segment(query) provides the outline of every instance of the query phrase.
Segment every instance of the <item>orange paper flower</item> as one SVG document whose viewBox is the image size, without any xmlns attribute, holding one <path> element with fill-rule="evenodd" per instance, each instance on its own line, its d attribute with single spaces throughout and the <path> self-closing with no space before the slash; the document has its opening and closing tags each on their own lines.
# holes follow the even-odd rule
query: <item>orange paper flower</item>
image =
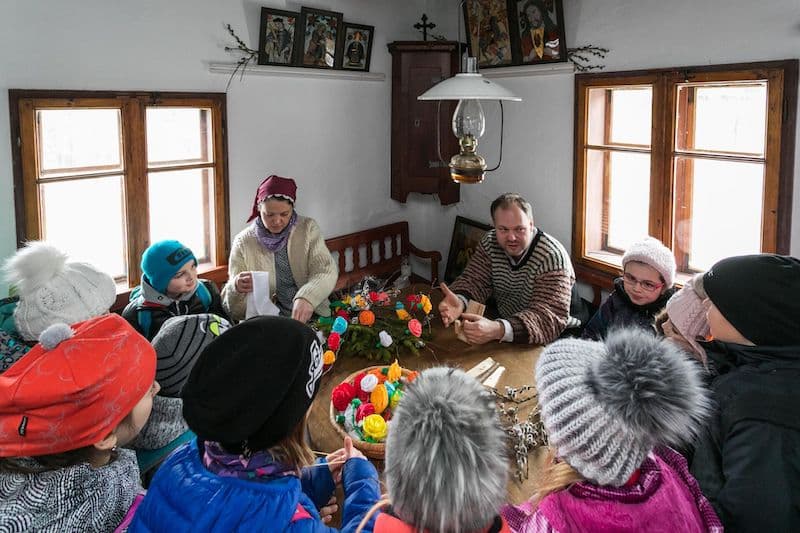
<svg viewBox="0 0 800 533">
<path fill-rule="evenodd" d="M 359 313 L 358 318 L 360 324 L 368 327 L 373 325 L 375 321 L 375 316 L 373 312 L 369 310 L 364 310 Z"/>
<path fill-rule="evenodd" d="M 389 404 L 389 400 L 387 390 L 383 384 L 378 384 L 372 392 L 371 391 L 370 400 L 371 403 L 374 407 L 375 413 L 379 414 L 383 412 Z"/>
</svg>

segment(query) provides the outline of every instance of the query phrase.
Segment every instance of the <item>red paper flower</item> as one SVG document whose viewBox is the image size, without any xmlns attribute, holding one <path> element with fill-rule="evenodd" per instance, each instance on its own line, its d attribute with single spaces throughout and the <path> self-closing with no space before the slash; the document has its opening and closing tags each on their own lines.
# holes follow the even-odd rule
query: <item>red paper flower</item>
<svg viewBox="0 0 800 533">
<path fill-rule="evenodd" d="M 371 303 L 375 303 L 378 302 L 379 298 L 379 294 L 375 291 L 371 291 L 369 294 L 369 299 Z"/>
<path fill-rule="evenodd" d="M 413 319 L 408 322 L 407 326 L 411 334 L 416 337 L 420 337 L 422 333 L 422 326 L 418 319 Z"/>
<path fill-rule="evenodd" d="M 338 317 L 340 316 L 349 322 L 350 318 L 348 312 L 342 309 L 341 309 L 336 312 L 335 316 Z"/>
<path fill-rule="evenodd" d="M 372 414 L 375 414 L 375 410 L 374 406 L 370 403 L 363 403 L 357 408 L 356 415 L 356 420 L 357 422 Z"/>
<path fill-rule="evenodd" d="M 348 406 L 352 399 L 356 397 L 356 390 L 351 384 L 344 382 L 334 388 L 331 395 L 331 399 L 334 406 L 338 411 L 343 412 Z"/>
<path fill-rule="evenodd" d="M 340 346 L 341 338 L 339 334 L 335 332 L 331 332 L 328 337 L 327 342 L 329 349 L 335 352 Z"/>
<path fill-rule="evenodd" d="M 420 296 L 413 294 L 407 296 L 406 301 L 409 307 L 413 308 L 414 306 L 420 302 Z"/>
</svg>

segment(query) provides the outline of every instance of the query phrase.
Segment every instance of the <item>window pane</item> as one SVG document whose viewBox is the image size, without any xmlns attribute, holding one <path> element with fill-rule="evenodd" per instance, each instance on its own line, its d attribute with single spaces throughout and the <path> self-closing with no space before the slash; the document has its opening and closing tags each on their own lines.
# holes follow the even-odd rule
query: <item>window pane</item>
<svg viewBox="0 0 800 533">
<path fill-rule="evenodd" d="M 587 150 L 586 217 L 585 234 L 586 252 L 592 254 L 600 253 L 610 249 L 624 250 L 633 242 L 648 234 L 649 215 L 650 155 L 644 154 L 595 150 Z"/>
<path fill-rule="evenodd" d="M 611 126 L 610 131 L 611 143 L 631 144 L 649 146 L 651 141 L 652 95 L 652 88 L 637 88 L 615 89 L 611 91 L 612 102 L 611 107 Z"/>
<path fill-rule="evenodd" d="M 619 153 L 611 152 L 610 157 L 610 185 L 608 223 L 608 246 L 623 250 L 627 249 L 632 243 L 642 238 L 648 234 L 650 181 L 650 156 L 645 154 Z"/>
<path fill-rule="evenodd" d="M 211 130 L 210 121 L 211 113 L 209 109 L 203 109 L 183 107 L 148 107 L 146 112 L 147 134 L 147 145 L 148 163 L 152 166 L 179 163 L 194 163 L 211 161 Z"/>
<path fill-rule="evenodd" d="M 37 111 L 38 131 L 40 151 L 40 174 L 45 175 L 60 174 L 79 171 L 88 172 L 99 169 L 121 169 L 120 120 L 119 109 L 48 109 Z"/>
<path fill-rule="evenodd" d="M 122 179 L 121 175 L 112 177 L 43 183 L 39 186 L 42 226 L 42 238 L 68 253 L 72 259 L 87 262 L 118 279 L 127 276 Z"/>
<path fill-rule="evenodd" d="M 209 169 L 193 169 L 184 171 L 152 172 L 148 174 L 149 192 L 150 236 L 152 242 L 165 239 L 173 239 L 178 240 L 191 249 L 200 262 L 208 261 L 211 247 L 211 237 L 214 233 L 213 220 L 213 171 Z"/>
<path fill-rule="evenodd" d="M 747 84 L 723 86 L 679 86 L 679 99 L 688 97 L 687 92 L 695 91 L 694 144 L 691 143 L 691 134 L 684 140 L 678 131 L 677 146 L 682 150 L 716 151 L 752 154 L 763 156 L 765 147 L 767 100 L 767 89 L 766 82 L 755 84 L 748 82 Z"/>
<path fill-rule="evenodd" d="M 695 159 L 691 203 L 690 242 L 688 264 L 691 269 L 699 271 L 707 270 L 717 261 L 728 256 L 760 253 L 761 246 L 764 166 L 759 163 L 730 162 Z M 676 228 L 676 240 L 681 234 L 683 228 Z M 685 243 L 680 243 L 685 250 Z"/>
</svg>

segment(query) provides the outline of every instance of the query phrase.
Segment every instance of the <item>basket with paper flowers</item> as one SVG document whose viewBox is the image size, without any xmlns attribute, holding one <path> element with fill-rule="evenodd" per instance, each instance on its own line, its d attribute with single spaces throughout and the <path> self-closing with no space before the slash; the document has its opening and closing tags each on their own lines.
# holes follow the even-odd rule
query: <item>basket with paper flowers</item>
<svg viewBox="0 0 800 533">
<path fill-rule="evenodd" d="M 331 395 L 330 420 L 336 430 L 342 437 L 351 436 L 355 447 L 368 457 L 376 459 L 384 459 L 385 441 L 390 429 L 392 413 L 403 396 L 405 386 L 416 378 L 417 372 L 402 368 L 397 361 L 388 366 L 372 366 L 349 375 L 344 381 L 334 388 Z"/>
<path fill-rule="evenodd" d="M 325 339 L 324 363 L 328 369 L 340 355 L 354 355 L 384 363 L 388 363 L 399 356 L 400 350 L 404 349 L 416 355 L 426 346 L 426 342 L 431 336 L 432 305 L 429 296 L 421 293 L 408 295 L 405 299 L 398 298 L 398 291 L 378 291 L 361 289 L 352 294 L 347 294 L 331 303 L 332 316 L 318 318 L 316 326 Z"/>
</svg>

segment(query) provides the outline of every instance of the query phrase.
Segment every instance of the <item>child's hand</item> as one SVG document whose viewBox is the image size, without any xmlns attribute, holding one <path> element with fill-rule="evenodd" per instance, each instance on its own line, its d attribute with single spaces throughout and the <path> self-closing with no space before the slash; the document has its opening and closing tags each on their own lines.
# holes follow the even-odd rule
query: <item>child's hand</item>
<svg viewBox="0 0 800 533">
<path fill-rule="evenodd" d="M 338 509 L 337 500 L 335 496 L 332 496 L 325 506 L 319 509 L 320 517 L 325 524 L 330 523 L 334 514 L 336 513 Z"/>
<path fill-rule="evenodd" d="M 345 451 L 343 447 L 327 455 L 326 458 L 331 475 L 333 479 L 334 483 L 338 485 L 341 481 L 343 467 L 346 460 L 345 457 Z"/>
<path fill-rule="evenodd" d="M 366 460 L 367 459 L 362 452 L 353 446 L 352 440 L 349 436 L 344 439 L 344 443 L 345 461 L 346 461 L 352 458 L 360 458 Z"/>
<path fill-rule="evenodd" d="M 234 288 L 237 293 L 249 293 L 253 291 L 252 273 L 248 271 L 241 272 L 235 277 L 234 284 Z"/>
</svg>

